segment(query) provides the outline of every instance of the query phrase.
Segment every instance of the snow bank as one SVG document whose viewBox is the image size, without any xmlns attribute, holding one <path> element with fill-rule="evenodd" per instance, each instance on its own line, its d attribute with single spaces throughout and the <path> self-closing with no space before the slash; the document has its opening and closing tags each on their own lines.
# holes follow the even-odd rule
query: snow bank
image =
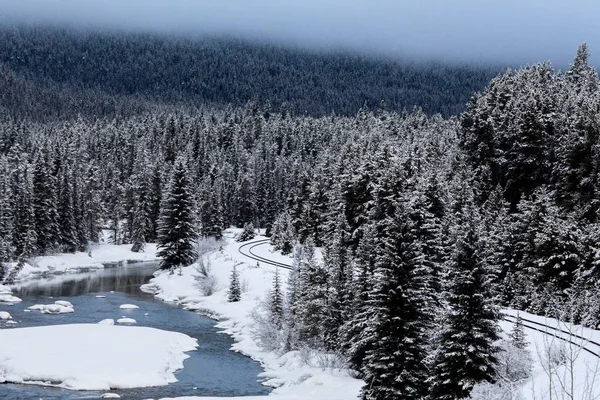
<svg viewBox="0 0 600 400">
<path fill-rule="evenodd" d="M 173 373 L 178 369 L 183 368 L 183 361 L 188 357 L 184 352 L 197 349 L 197 341 L 184 334 L 143 327 L 124 327 L 94 324 L 76 324 L 0 330 L 0 382 L 29 383 L 55 386 L 75 390 L 104 390 L 165 385 L 177 381 Z"/>
<path fill-rule="evenodd" d="M 12 289 L 9 287 L 5 285 L 0 284 L 0 294 L 12 294 Z"/>
<path fill-rule="evenodd" d="M 19 298 L 10 294 L 0 294 L 0 303 L 15 303 L 23 301 Z"/>
<path fill-rule="evenodd" d="M 23 301 L 21 299 L 17 297 L 12 295 L 12 290 L 10 287 L 3 285 L 0 284 L 0 303 L 5 303 L 10 304 L 19 302 Z"/>
<path fill-rule="evenodd" d="M 99 244 L 89 252 L 78 252 L 74 254 L 67 253 L 50 256 L 46 256 L 34 257 L 28 260 L 21 271 L 17 275 L 16 280 L 20 281 L 41 276 L 47 274 L 60 274 L 74 272 L 79 272 L 89 270 L 101 269 L 108 265 L 113 265 L 160 260 L 156 255 L 156 244 L 146 244 L 143 252 L 135 253 L 130 250 L 131 245 L 123 245 Z M 9 274 L 11 269 L 15 267 L 15 263 L 9 263 Z M 0 290 L 0 296 L 2 296 L 1 288 Z"/>
<path fill-rule="evenodd" d="M 114 325 L 115 323 L 114 319 L 105 319 L 98 322 L 98 324 L 105 325 Z"/>
<path fill-rule="evenodd" d="M 300 352 L 290 352 L 282 355 L 263 351 L 253 339 L 254 321 L 248 316 L 256 306 L 259 299 L 264 297 L 271 288 L 276 268 L 260 261 L 260 267 L 256 268 L 257 262 L 239 253 L 237 248 L 244 243 L 234 242 L 234 235 L 241 230 L 232 230 L 225 231 L 225 238 L 222 244 L 222 251 L 216 250 L 209 255 L 211 270 L 218 283 L 217 291 L 213 295 L 206 297 L 201 294 L 197 264 L 182 269 L 181 274 L 160 273 L 144 287 L 144 291 L 151 293 L 164 301 L 175 302 L 190 310 L 196 310 L 220 320 L 217 326 L 223 329 L 236 340 L 231 350 L 242 353 L 260 362 L 265 370 L 261 376 L 268 379 L 263 383 L 277 388 L 268 396 L 246 397 L 242 399 L 323 400 L 345 400 L 358 398 L 359 391 L 365 382 L 349 376 L 347 371 L 322 367 L 316 365 L 310 366 L 303 362 Z M 237 263 L 243 290 L 242 301 L 234 303 L 226 302 L 229 279 L 234 263 Z M 269 245 L 254 247 L 253 252 L 262 256 L 291 265 L 291 259 L 275 252 Z M 280 269 L 281 282 L 287 282 L 288 270 Z M 210 400 L 204 397 L 188 397 L 188 399 Z M 258 235 L 254 240 L 260 240 L 265 238 Z"/>
</svg>

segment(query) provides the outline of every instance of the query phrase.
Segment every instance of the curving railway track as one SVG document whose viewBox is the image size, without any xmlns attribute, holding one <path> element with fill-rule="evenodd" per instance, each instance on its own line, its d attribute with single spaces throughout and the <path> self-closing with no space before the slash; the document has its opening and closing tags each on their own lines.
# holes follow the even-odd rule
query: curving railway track
<svg viewBox="0 0 600 400">
<path fill-rule="evenodd" d="M 539 332 L 561 340 L 579 347 L 586 352 L 596 357 L 600 358 L 600 343 L 594 341 L 572 332 L 557 327 L 553 327 L 521 316 L 524 328 Z M 288 269 L 292 269 L 291 265 L 269 259 L 256 254 L 253 250 L 260 246 L 265 245 L 269 243 L 269 239 L 263 239 L 241 244 L 237 250 L 243 255 L 260 263 Z M 515 323 L 516 317 L 507 314 L 503 314 L 503 319 L 508 322 Z M 576 339 L 578 343 L 574 341 Z"/>
<path fill-rule="evenodd" d="M 237 250 L 243 255 L 258 262 L 291 270 L 292 266 L 287 264 L 268 259 L 264 257 L 255 254 L 252 250 L 262 245 L 269 243 L 269 239 L 263 239 L 243 244 Z"/>
</svg>

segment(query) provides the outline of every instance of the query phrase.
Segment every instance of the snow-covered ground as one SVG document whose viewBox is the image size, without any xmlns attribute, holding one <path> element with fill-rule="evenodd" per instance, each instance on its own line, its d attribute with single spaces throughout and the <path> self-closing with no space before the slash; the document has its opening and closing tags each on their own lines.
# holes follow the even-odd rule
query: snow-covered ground
<svg viewBox="0 0 600 400">
<path fill-rule="evenodd" d="M 98 244 L 88 252 L 78 252 L 74 254 L 64 253 L 48 256 L 33 257 L 25 264 L 23 268 L 16 277 L 16 281 L 26 280 L 48 274 L 62 274 L 103 268 L 108 265 L 124 264 L 158 260 L 156 253 L 156 244 L 147 244 L 143 252 L 136 253 L 130 250 L 132 244 L 124 245 Z M 10 267 L 13 268 L 16 263 L 12 263 Z"/>
<path fill-rule="evenodd" d="M 277 354 L 262 350 L 253 338 L 254 323 L 250 315 L 260 300 L 265 298 L 273 283 L 275 268 L 263 263 L 257 268 L 256 261 L 242 255 L 237 251 L 241 243 L 234 242 L 233 237 L 239 230 L 227 230 L 222 248 L 207 255 L 218 286 L 216 292 L 209 296 L 203 296 L 196 277 L 200 275 L 195 265 L 181 269 L 181 274 L 161 273 L 155 278 L 144 289 L 155 293 L 156 297 L 166 301 L 175 302 L 190 310 L 197 310 L 221 320 L 217 326 L 235 338 L 236 342 L 231 349 L 247 355 L 260 362 L 265 370 L 264 377 L 269 378 L 264 382 L 277 388 L 268 396 L 256 397 L 242 397 L 247 400 L 274 398 L 285 400 L 307 399 L 316 400 L 345 400 L 358 398 L 359 391 L 364 382 L 349 376 L 346 370 L 319 367 L 317 361 L 306 363 L 306 355 L 296 351 L 283 354 Z M 227 293 L 230 275 L 234 264 L 237 265 L 243 292 L 241 302 L 227 303 Z M 285 263 L 291 264 L 291 259 L 272 251 L 267 244 L 252 250 L 263 257 Z M 280 269 L 280 276 L 283 283 L 287 281 L 288 270 Z M 265 239 L 258 235 L 254 240 Z"/>
<path fill-rule="evenodd" d="M 557 331 L 524 321 L 525 331 L 529 345 L 528 350 L 533 358 L 533 366 L 531 378 L 518 385 L 522 399 L 527 400 L 575 399 L 584 400 L 600 399 L 600 358 L 582 349 L 582 346 L 595 353 L 600 355 L 600 346 L 590 342 L 600 343 L 600 331 L 585 328 L 558 321 L 554 319 L 537 316 L 523 312 L 518 312 L 522 318 L 554 328 L 558 328 L 566 333 Z M 508 332 L 512 329 L 513 323 L 501 321 L 503 331 Z M 503 310 L 507 314 L 516 316 L 517 312 L 513 310 Z M 529 326 L 541 330 L 542 332 L 527 327 Z"/>
<path fill-rule="evenodd" d="M 173 374 L 177 369 L 183 368 L 183 361 L 188 357 L 185 352 L 197 349 L 197 340 L 184 334 L 143 327 L 123 327 L 98 324 L 74 324 L 0 330 L 0 382 L 27 383 L 54 386 L 77 390 L 104 390 L 165 385 L 176 380 Z"/>
<path fill-rule="evenodd" d="M 115 326 L 115 320 L 105 320 L 98 324 L 0 330 L 0 381 L 38 381 L 73 389 L 104 389 L 167 384 L 174 380 L 173 371 L 181 366 L 186 352 L 196 347 L 186 335 L 147 328 Z M 278 354 L 263 350 L 254 338 L 255 323 L 250 315 L 271 288 L 276 268 L 243 255 L 237 250 L 242 243 L 234 242 L 234 236 L 239 230 L 227 230 L 223 243 L 216 244 L 202 257 L 208 261 L 215 284 L 213 295 L 205 296 L 199 281 L 198 263 L 171 274 L 161 271 L 143 289 L 165 301 L 178 303 L 184 308 L 211 316 L 219 320 L 218 326 L 237 340 L 232 349 L 260 361 L 265 371 L 265 383 L 276 388 L 269 396 L 242 397 L 246 400 L 274 398 L 285 400 L 341 400 L 357 398 L 364 382 L 349 376 L 347 370 L 323 367 L 314 355 L 297 352 Z M 569 332 L 561 333 L 527 323 L 525 329 L 533 362 L 532 377 L 516 385 L 514 389 L 526 400 L 573 399 L 590 400 L 600 398 L 600 358 L 582 350 L 580 345 L 600 355 L 600 346 L 589 341 L 600 343 L 600 332 L 521 312 L 523 318 Z M 23 280 L 45 274 L 57 274 L 103 268 L 105 264 L 157 260 L 155 245 L 147 245 L 144 253 L 132 253 L 129 246 L 103 245 L 93 250 L 91 256 L 85 253 L 38 257 L 19 274 L 18 279 Z M 227 303 L 229 280 L 234 264 L 239 272 L 243 292 L 241 302 Z M 290 265 L 291 260 L 266 244 L 251 249 L 257 256 Z M 6 286 L 0 286 L 0 299 L 17 301 Z M 279 267 L 281 282 L 286 283 L 289 271 Z M 502 321 L 501 326 L 506 333 L 512 329 L 513 323 Z M 213 399 L 206 397 L 181 397 L 177 399 Z M 133 324 L 124 317 L 116 323 Z M 58 354 L 61 358 L 60 364 L 52 360 Z M 136 305 L 123 304 L 122 309 L 132 308 Z M 516 315 L 515 311 L 505 309 L 506 314 Z M 546 332 L 528 329 L 529 325 Z M 569 344 L 559 338 L 567 339 L 576 344 Z M 83 340 L 95 339 L 83 346 Z M 49 342 L 48 337 L 60 338 Z M 253 241 L 265 238 L 258 235 Z M 1 315 L 8 320 L 11 315 Z M 570 398 L 565 392 L 573 392 Z M 57 304 L 66 308 L 68 304 Z M 43 329 L 62 331 L 51 332 Z"/>
</svg>

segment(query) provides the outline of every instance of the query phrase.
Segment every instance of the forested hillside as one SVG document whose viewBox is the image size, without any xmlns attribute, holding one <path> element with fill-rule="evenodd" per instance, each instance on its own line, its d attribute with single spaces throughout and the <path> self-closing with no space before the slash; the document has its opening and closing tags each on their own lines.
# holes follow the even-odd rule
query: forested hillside
<svg viewBox="0 0 600 400">
<path fill-rule="evenodd" d="M 5 117 L 0 123 L 0 275 L 9 283 L 26 260 L 36 255 L 85 250 L 103 228 L 110 229 L 114 243 L 130 243 L 136 249 L 160 236 L 160 217 L 176 206 L 194 212 L 200 236 L 220 238 L 224 227 L 250 225 L 267 228 L 275 247 L 297 254 L 285 299 L 275 295 L 264 343 L 274 351 L 314 348 L 339 353 L 365 382 L 364 399 L 463 399 L 480 382 L 497 382 L 499 306 L 508 306 L 543 315 L 564 312 L 571 321 L 595 327 L 600 323 L 599 295 L 600 95 L 598 75 L 588 64 L 587 47 L 582 45 L 569 71 L 560 74 L 544 63 L 506 72 L 473 97 L 462 114 L 445 118 L 431 113 L 455 114 L 489 71 L 443 67 L 416 68 L 348 56 L 312 54 L 229 41 L 195 42 L 146 36 L 74 35 L 66 31 L 3 31 L 0 48 L 4 63 L 1 81 L 14 88 L 31 87 L 27 96 L 45 98 L 43 105 L 20 101 L 16 93 L 4 92 L 1 104 Z M 191 196 L 184 206 L 173 201 L 177 181 Z M 99 95 L 82 108 L 76 103 L 83 93 Z M 324 262 L 313 258 L 313 246 L 323 247 Z M 388 108 L 358 108 L 382 100 Z M 408 113 L 394 112 L 417 105 L 424 107 Z M 215 108 L 202 102 L 233 104 Z M 115 104 L 126 110 L 115 114 Z"/>
<path fill-rule="evenodd" d="M 319 52 L 246 42 L 238 39 L 195 39 L 141 34 L 95 33 L 48 28 L 14 28 L 0 27 L 0 88 L 4 106 L 10 108 L 10 113 L 37 119 L 55 117 L 132 115 L 141 108 L 151 107 L 146 103 L 191 107 L 206 104 L 242 106 L 252 100 L 263 104 L 269 102 L 276 110 L 284 106 L 298 115 L 354 115 L 362 106 L 377 107 L 383 101 L 389 110 L 400 111 L 421 107 L 427 114 L 440 113 L 447 116 L 461 112 L 473 92 L 480 90 L 499 72 L 500 68 L 419 63 L 381 58 L 377 59 L 356 54 Z"/>
</svg>

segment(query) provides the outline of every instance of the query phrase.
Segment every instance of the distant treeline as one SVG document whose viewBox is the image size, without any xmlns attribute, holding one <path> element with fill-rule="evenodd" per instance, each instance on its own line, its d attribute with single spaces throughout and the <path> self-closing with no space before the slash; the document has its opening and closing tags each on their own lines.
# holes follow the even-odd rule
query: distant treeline
<svg viewBox="0 0 600 400">
<path fill-rule="evenodd" d="M 238 107 L 248 102 L 269 103 L 277 111 L 283 106 L 296 115 L 355 115 L 362 106 L 379 107 L 382 103 L 390 111 L 405 111 L 418 107 L 428 114 L 440 113 L 444 116 L 460 114 L 474 92 L 483 90 L 489 81 L 500 72 L 501 68 L 416 63 L 342 53 L 320 52 L 247 42 L 239 39 L 187 38 L 146 34 L 86 32 L 54 28 L 0 27 L 0 112 L 14 116 L 39 119 L 65 119 L 79 116 L 103 116 L 134 115 L 160 105 L 187 106 L 231 104 Z"/>
</svg>

